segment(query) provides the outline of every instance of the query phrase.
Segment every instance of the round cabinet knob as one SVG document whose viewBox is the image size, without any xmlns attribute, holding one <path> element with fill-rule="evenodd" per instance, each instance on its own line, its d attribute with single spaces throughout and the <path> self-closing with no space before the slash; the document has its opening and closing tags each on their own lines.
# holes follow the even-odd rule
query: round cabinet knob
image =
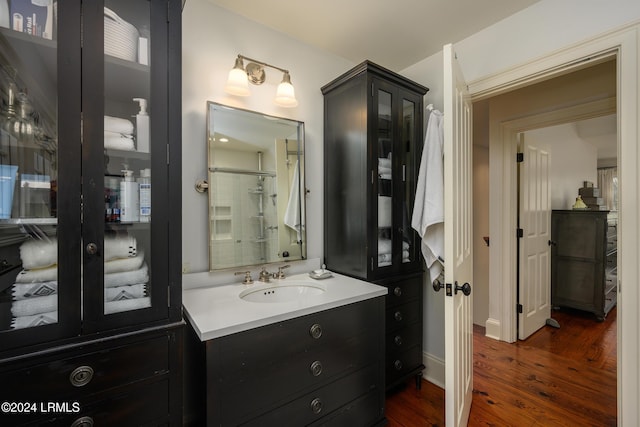
<svg viewBox="0 0 640 427">
<path fill-rule="evenodd" d="M 400 360 L 396 360 L 394 363 L 394 368 L 399 371 L 402 370 L 403 366 L 403 364 Z"/>
<path fill-rule="evenodd" d="M 402 291 L 401 287 L 397 286 L 396 286 L 393 291 L 394 295 L 399 297 L 400 296 L 402 295 Z"/>
<path fill-rule="evenodd" d="M 94 243 L 88 243 L 86 247 L 86 252 L 90 255 L 95 255 L 97 252 L 98 248 L 96 244 Z"/>
<path fill-rule="evenodd" d="M 71 425 L 71 427 L 92 427 L 94 424 L 92 417 L 86 416 L 85 417 L 81 417 L 75 420 Z"/>
<path fill-rule="evenodd" d="M 400 335 L 396 335 L 394 339 L 394 343 L 398 346 L 401 346 L 403 342 L 402 337 Z"/>
<path fill-rule="evenodd" d="M 315 339 L 319 339 L 322 335 L 322 328 L 319 324 L 315 324 L 311 326 L 310 331 L 309 331 L 311 336 Z"/>
<path fill-rule="evenodd" d="M 403 317 L 401 312 L 400 311 L 396 311 L 394 314 L 394 317 L 396 321 L 402 321 Z"/>
<path fill-rule="evenodd" d="M 72 385 L 76 387 L 81 387 L 87 385 L 91 381 L 94 374 L 94 370 L 89 366 L 79 366 L 70 373 L 69 379 Z"/>
<path fill-rule="evenodd" d="M 310 406 L 314 414 L 319 414 L 322 410 L 322 402 L 320 398 L 316 398 L 312 400 Z"/>
<path fill-rule="evenodd" d="M 322 372 L 323 368 L 321 362 L 319 361 L 315 361 L 311 364 L 310 369 L 311 374 L 316 377 L 319 376 Z"/>
</svg>

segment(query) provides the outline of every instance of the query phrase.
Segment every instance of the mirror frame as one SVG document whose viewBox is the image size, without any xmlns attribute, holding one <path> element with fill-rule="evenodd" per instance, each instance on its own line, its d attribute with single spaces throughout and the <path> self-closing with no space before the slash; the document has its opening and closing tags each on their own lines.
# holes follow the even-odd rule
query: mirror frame
<svg viewBox="0 0 640 427">
<path fill-rule="evenodd" d="M 307 259 L 306 222 L 306 202 L 305 159 L 304 153 L 305 135 L 304 122 L 245 109 L 233 107 L 207 100 L 207 123 L 206 130 L 208 198 L 208 205 L 209 271 L 216 271 L 228 269 L 239 269 L 244 267 L 302 260 Z M 228 212 L 228 218 L 216 213 L 216 178 L 216 174 L 233 174 L 239 180 L 241 176 L 256 176 L 259 185 L 270 178 L 274 178 L 273 185 L 277 191 L 267 196 L 272 198 L 278 225 L 266 227 L 264 223 L 268 218 L 269 213 L 260 208 L 257 217 L 260 221 L 257 227 L 261 230 L 277 231 L 276 238 L 259 239 L 251 243 L 264 243 L 267 248 L 263 259 L 238 260 L 230 263 L 214 262 L 218 253 L 223 252 L 222 248 L 216 248 L 215 243 L 226 240 L 227 249 L 233 247 L 235 254 L 238 244 L 245 245 L 245 241 L 235 235 L 232 230 L 232 220 L 242 213 Z M 215 153 L 217 144 L 215 138 L 220 130 L 230 139 L 229 144 L 247 144 L 237 152 L 256 153 L 258 168 L 252 168 L 220 165 Z M 273 171 L 262 167 L 262 155 L 257 154 L 262 151 L 255 140 L 267 132 L 266 128 L 281 127 L 287 124 L 291 124 L 291 131 L 296 137 L 295 143 L 297 147 L 294 151 L 289 148 L 289 137 L 281 135 L 273 135 L 272 147 L 268 147 L 273 154 L 266 161 Z M 223 110 L 240 113 L 243 117 L 253 115 L 257 122 L 250 125 L 243 125 L 241 129 L 221 127 L 217 125 L 215 113 Z M 285 211 L 291 208 L 302 225 L 297 233 L 291 226 L 285 226 Z M 292 189 L 297 183 L 297 207 L 289 207 Z M 257 204 L 265 206 L 264 195 L 260 194 Z M 287 185 L 285 196 L 279 197 L 283 185 Z M 225 229 L 227 235 L 220 234 L 219 229 Z M 284 145 L 278 146 L 279 139 L 285 141 Z M 293 154 L 296 159 L 292 162 L 289 156 Z M 274 241 L 278 248 L 269 247 Z M 290 165 L 298 165 L 297 171 L 295 167 L 290 170 Z M 286 171 L 287 178 L 280 176 Z M 291 182 L 297 176 L 297 182 Z M 225 225 L 218 228 L 220 222 Z M 286 250 L 292 246 L 295 250 Z M 258 122 L 264 123 L 259 127 Z"/>
</svg>

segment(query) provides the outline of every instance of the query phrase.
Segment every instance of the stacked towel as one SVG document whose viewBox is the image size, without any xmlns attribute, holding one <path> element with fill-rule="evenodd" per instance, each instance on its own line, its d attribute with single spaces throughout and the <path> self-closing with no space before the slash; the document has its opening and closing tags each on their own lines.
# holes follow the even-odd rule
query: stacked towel
<svg viewBox="0 0 640 427">
<path fill-rule="evenodd" d="M 127 151 L 134 151 L 135 147 L 133 134 L 134 130 L 133 124 L 130 120 L 108 116 L 104 115 L 104 147 L 107 149 L 113 149 Z"/>
<path fill-rule="evenodd" d="M 378 240 L 378 267 L 388 266 L 392 264 L 392 242 L 390 239 L 380 238 Z M 410 262 L 410 244 L 404 240 L 402 243 L 402 262 Z"/>
<path fill-rule="evenodd" d="M 392 169 L 391 166 L 391 159 L 390 157 L 388 158 L 379 158 L 378 161 L 378 174 L 381 179 L 386 179 L 391 180 Z"/>
<path fill-rule="evenodd" d="M 12 329 L 24 328 L 44 325 L 57 322 L 58 314 L 58 296 L 57 239 L 53 237 L 45 240 L 28 240 L 20 246 L 20 255 L 24 269 L 18 274 L 12 287 Z M 148 268 L 144 261 L 144 253 L 138 251 L 136 239 L 129 236 L 104 237 L 105 278 L 104 283 L 105 302 L 104 313 L 108 314 L 151 306 L 146 283 L 149 281 Z"/>
</svg>

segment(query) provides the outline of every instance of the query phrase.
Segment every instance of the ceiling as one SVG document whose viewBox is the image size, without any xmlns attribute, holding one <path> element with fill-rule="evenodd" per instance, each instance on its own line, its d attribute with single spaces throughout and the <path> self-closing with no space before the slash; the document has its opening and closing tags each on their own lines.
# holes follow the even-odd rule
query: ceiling
<svg viewBox="0 0 640 427">
<path fill-rule="evenodd" d="M 212 3 L 315 47 L 357 63 L 367 59 L 398 72 L 440 51 L 445 44 L 457 42 L 539 1 L 535 0 L 398 0 L 391 1 L 351 0 L 296 1 L 284 0 L 207 0 Z"/>
</svg>

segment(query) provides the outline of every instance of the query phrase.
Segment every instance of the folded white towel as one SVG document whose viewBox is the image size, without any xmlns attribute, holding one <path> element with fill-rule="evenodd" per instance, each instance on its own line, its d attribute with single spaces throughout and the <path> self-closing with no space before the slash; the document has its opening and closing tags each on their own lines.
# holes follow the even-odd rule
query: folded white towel
<svg viewBox="0 0 640 427">
<path fill-rule="evenodd" d="M 28 316 L 55 311 L 57 310 L 58 302 L 58 295 L 54 294 L 54 295 L 39 297 L 34 297 L 12 302 L 11 311 L 14 317 Z"/>
<path fill-rule="evenodd" d="M 383 254 L 378 254 L 378 263 L 385 262 L 391 262 L 392 260 L 392 254 L 390 253 L 381 253 Z M 405 250 L 402 253 L 402 258 L 403 262 L 407 262 L 409 259 L 409 251 Z"/>
<path fill-rule="evenodd" d="M 391 253 L 392 251 L 392 242 L 390 239 L 380 238 L 378 240 L 378 254 Z M 402 244 L 402 250 L 407 252 L 410 248 L 409 242 L 403 241 Z"/>
<path fill-rule="evenodd" d="M 378 196 L 378 227 L 391 227 L 392 221 L 392 197 L 388 196 Z"/>
<path fill-rule="evenodd" d="M 33 269 L 47 267 L 51 266 L 57 263 L 57 239 L 54 237 L 46 239 L 30 239 L 25 241 L 20 247 L 20 255 L 22 262 L 23 268 L 28 269 Z"/>
<path fill-rule="evenodd" d="M 378 262 L 378 267 L 390 266 L 393 263 L 390 261 L 386 261 L 382 262 Z"/>
<path fill-rule="evenodd" d="M 143 284 L 149 282 L 148 269 L 147 264 L 143 264 L 143 266 L 138 270 L 105 274 L 104 279 L 104 287 L 106 288 L 138 284 Z"/>
<path fill-rule="evenodd" d="M 19 329 L 44 325 L 49 324 L 57 323 L 58 319 L 58 311 L 52 311 L 50 312 L 42 313 L 35 315 L 14 317 L 11 322 L 11 328 L 15 329 Z"/>
<path fill-rule="evenodd" d="M 131 299 L 142 298 L 146 296 L 146 284 L 134 284 L 136 285 L 122 286 L 109 288 L 105 288 L 105 301 L 109 302 L 114 301 L 126 300 Z"/>
<path fill-rule="evenodd" d="M 384 168 L 391 169 L 391 159 L 389 158 L 379 158 L 378 161 L 378 167 L 379 169 Z"/>
<path fill-rule="evenodd" d="M 104 132 L 111 132 L 123 134 L 127 134 L 131 135 L 134 131 L 134 125 L 130 120 L 126 119 L 104 115 Z"/>
<path fill-rule="evenodd" d="M 104 240 L 104 258 L 105 262 L 120 258 L 136 257 L 137 253 L 137 242 L 134 237 L 127 235 L 128 236 L 105 237 Z"/>
<path fill-rule="evenodd" d="M 58 268 L 55 263 L 54 266 L 50 267 L 37 269 L 27 270 L 23 270 L 19 273 L 15 279 L 16 283 L 29 283 L 48 282 L 57 280 L 58 272 Z"/>
<path fill-rule="evenodd" d="M 391 180 L 392 178 L 392 177 L 391 173 L 382 173 L 384 174 L 379 174 L 379 178 L 382 179 Z"/>
<path fill-rule="evenodd" d="M 150 297 L 143 297 L 145 298 L 140 298 L 118 301 L 114 301 L 106 302 L 104 309 L 104 314 L 111 314 L 119 312 L 128 311 L 149 307 L 151 306 Z"/>
<path fill-rule="evenodd" d="M 121 272 L 132 271 L 140 269 L 144 260 L 144 255 L 143 251 L 137 251 L 137 255 L 133 257 L 115 259 L 105 262 L 104 269 L 104 273 L 107 274 Z"/>
<path fill-rule="evenodd" d="M 15 301 L 29 298 L 46 296 L 56 294 L 57 292 L 58 284 L 55 280 L 50 282 L 30 283 L 20 284 L 22 283 L 17 283 L 12 286 L 12 299 Z"/>
<path fill-rule="evenodd" d="M 104 149 L 112 149 L 126 151 L 135 151 L 135 146 L 133 136 L 114 133 L 105 132 L 104 137 Z"/>
</svg>

